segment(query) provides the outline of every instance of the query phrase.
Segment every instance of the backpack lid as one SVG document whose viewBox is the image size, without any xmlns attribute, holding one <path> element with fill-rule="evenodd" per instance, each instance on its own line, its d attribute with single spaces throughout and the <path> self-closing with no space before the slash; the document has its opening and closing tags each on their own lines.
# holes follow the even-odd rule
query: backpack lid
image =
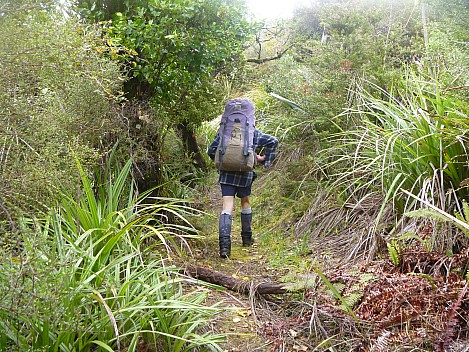
<svg viewBox="0 0 469 352">
<path fill-rule="evenodd" d="M 242 114 L 249 118 L 248 119 L 252 120 L 253 126 L 255 121 L 255 114 L 254 116 L 255 110 L 254 105 L 250 99 L 244 98 L 235 98 L 226 102 L 225 108 L 222 119 L 230 115 L 235 114 Z"/>
</svg>

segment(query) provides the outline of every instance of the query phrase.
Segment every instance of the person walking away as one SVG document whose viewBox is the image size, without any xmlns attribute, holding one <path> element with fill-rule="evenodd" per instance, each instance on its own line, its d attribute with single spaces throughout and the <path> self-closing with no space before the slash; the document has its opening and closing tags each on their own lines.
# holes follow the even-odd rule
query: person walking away
<svg viewBox="0 0 469 352">
<path fill-rule="evenodd" d="M 236 197 L 241 198 L 241 231 L 242 245 L 246 247 L 255 243 L 252 234 L 252 211 L 250 199 L 252 184 L 256 177 L 253 167 L 257 163 L 263 164 L 263 168 L 269 168 L 274 160 L 279 142 L 276 138 L 255 128 L 254 104 L 248 99 L 242 97 L 227 101 L 218 133 L 208 149 L 207 154 L 214 161 L 219 173 L 218 182 L 221 188 L 223 206 L 219 219 L 219 255 L 223 258 L 229 258 L 231 251 L 232 214 Z M 263 155 L 258 155 L 254 152 L 259 149 L 263 149 Z"/>
</svg>

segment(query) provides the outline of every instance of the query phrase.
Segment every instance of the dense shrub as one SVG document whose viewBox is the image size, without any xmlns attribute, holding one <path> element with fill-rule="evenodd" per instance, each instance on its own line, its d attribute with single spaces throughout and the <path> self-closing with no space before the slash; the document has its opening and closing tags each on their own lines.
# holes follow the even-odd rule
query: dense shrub
<svg viewBox="0 0 469 352">
<path fill-rule="evenodd" d="M 74 161 L 74 156 L 87 165 L 96 161 L 115 115 L 113 104 L 121 84 L 119 67 L 105 57 L 106 47 L 99 33 L 78 23 L 74 18 L 64 19 L 62 15 L 35 9 L 24 19 L 4 16 L 0 22 L 2 37 L 0 44 L 0 196 L 0 217 L 4 218 L 16 208 L 25 209 L 53 203 L 58 188 L 77 189 L 79 184 Z"/>
</svg>

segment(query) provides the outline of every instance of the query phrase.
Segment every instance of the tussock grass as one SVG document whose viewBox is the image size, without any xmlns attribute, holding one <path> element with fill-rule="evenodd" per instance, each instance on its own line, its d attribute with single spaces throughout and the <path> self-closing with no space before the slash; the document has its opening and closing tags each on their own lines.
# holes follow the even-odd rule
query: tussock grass
<svg viewBox="0 0 469 352">
<path fill-rule="evenodd" d="M 355 92 L 355 108 L 347 110 L 348 119 L 355 121 L 356 128 L 332 136 L 336 145 L 323 153 L 328 158 L 335 153 L 336 157 L 322 168 L 329 181 L 328 189 L 336 195 L 330 200 L 341 208 L 331 206 L 327 211 L 321 203 L 320 208 L 309 212 L 315 214 L 317 227 L 321 229 L 336 229 L 344 239 L 354 240 L 355 245 L 347 257 L 352 257 L 354 253 L 367 252 L 371 258 L 380 241 L 396 233 L 402 233 L 409 229 L 409 220 L 402 217 L 404 213 L 420 208 L 423 204 L 408 194 L 413 195 L 447 212 L 452 213 L 461 209 L 461 201 L 469 195 L 465 183 L 469 161 L 465 144 L 467 139 L 464 131 L 467 125 L 467 110 L 465 104 L 439 91 L 437 82 L 425 82 L 411 76 L 404 82 L 406 89 L 397 90 L 392 94 L 372 85 L 374 94 L 363 88 L 364 84 L 357 86 Z M 442 239 L 441 227 L 435 224 L 433 236 L 439 236 L 430 242 L 439 248 L 450 248 L 459 237 L 454 227 L 447 227 Z M 353 231 L 357 236 L 346 236 Z M 338 224 L 348 224 L 345 228 Z"/>
</svg>

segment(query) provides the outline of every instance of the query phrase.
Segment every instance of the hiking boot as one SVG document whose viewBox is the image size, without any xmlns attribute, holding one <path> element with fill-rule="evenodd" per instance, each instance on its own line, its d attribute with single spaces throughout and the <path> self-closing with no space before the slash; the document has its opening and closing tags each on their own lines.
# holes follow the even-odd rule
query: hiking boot
<svg viewBox="0 0 469 352">
<path fill-rule="evenodd" d="M 231 239 L 232 217 L 230 214 L 221 214 L 219 221 L 219 254 L 221 258 L 229 258 L 231 251 Z"/>
<path fill-rule="evenodd" d="M 242 243 L 243 247 L 247 247 L 252 245 L 254 242 L 252 235 L 251 222 L 252 224 L 252 213 L 246 214 L 241 213 L 241 224 L 242 232 L 241 230 Z"/>
</svg>

